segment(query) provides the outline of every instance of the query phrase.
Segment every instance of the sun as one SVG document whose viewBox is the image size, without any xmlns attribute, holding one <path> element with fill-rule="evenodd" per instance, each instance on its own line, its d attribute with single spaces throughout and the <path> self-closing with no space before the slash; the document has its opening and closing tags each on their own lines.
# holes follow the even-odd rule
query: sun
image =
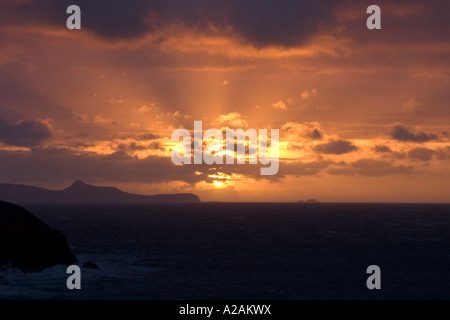
<svg viewBox="0 0 450 320">
<path fill-rule="evenodd" d="M 217 173 L 208 175 L 209 178 L 213 178 L 212 186 L 215 188 L 223 188 L 227 187 L 228 183 L 230 180 L 231 176 L 227 174 L 221 172 L 217 172 Z"/>
<path fill-rule="evenodd" d="M 214 180 L 213 183 L 212 183 L 215 188 L 222 188 L 226 186 L 226 183 L 222 181 Z"/>
</svg>

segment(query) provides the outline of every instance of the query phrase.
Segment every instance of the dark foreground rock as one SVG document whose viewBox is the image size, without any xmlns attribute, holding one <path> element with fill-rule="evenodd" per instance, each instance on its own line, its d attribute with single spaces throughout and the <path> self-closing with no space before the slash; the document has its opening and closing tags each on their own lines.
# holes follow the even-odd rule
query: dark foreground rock
<svg viewBox="0 0 450 320">
<path fill-rule="evenodd" d="M 74 264 L 78 261 L 75 256 L 70 250 L 65 235 L 57 230 L 52 229 L 41 220 L 26 210 L 18 206 L 6 202 L 0 201 L 0 265 L 9 263 L 13 267 L 17 268 L 24 272 L 37 272 L 49 267 L 60 264 L 69 265 Z"/>
</svg>

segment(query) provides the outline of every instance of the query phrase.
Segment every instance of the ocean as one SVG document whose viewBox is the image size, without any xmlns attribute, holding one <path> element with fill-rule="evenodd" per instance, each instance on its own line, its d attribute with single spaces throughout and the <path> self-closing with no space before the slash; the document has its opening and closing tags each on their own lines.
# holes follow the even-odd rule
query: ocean
<svg viewBox="0 0 450 320">
<path fill-rule="evenodd" d="M 308 300 L 325 299 L 450 299 L 450 204 L 349 204 L 327 203 L 212 203 L 159 204 L 26 204 L 22 205 L 52 227 L 64 233 L 81 266 L 85 261 L 93 261 L 100 269 L 81 269 L 81 290 L 69 290 L 66 286 L 66 266 L 56 266 L 37 273 L 24 274 L 17 270 L 4 267 L 0 272 L 0 299 L 170 299 Z M 372 265 L 379 266 L 381 289 L 368 290 L 366 283 L 368 277 L 367 268 Z"/>
</svg>

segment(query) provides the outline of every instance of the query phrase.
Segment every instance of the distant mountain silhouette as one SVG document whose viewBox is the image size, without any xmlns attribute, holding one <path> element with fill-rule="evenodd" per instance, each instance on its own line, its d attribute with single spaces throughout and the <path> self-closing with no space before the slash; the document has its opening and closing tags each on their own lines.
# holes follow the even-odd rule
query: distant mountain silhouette
<svg viewBox="0 0 450 320">
<path fill-rule="evenodd" d="M 196 194 L 187 193 L 148 195 L 139 195 L 124 192 L 114 187 L 95 186 L 87 184 L 79 180 L 73 183 L 70 187 L 62 190 L 53 190 L 37 187 L 18 184 L 0 184 L 0 200 L 19 203 L 127 203 L 180 202 L 200 202 L 199 198 Z"/>
<path fill-rule="evenodd" d="M 302 200 L 298 200 L 297 203 L 318 203 L 320 202 L 314 199 L 307 199 L 306 201 Z"/>
</svg>

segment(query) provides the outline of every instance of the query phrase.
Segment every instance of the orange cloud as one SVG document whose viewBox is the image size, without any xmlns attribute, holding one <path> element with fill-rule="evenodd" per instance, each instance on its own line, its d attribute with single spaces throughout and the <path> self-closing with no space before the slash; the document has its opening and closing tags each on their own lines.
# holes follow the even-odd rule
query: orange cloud
<svg viewBox="0 0 450 320">
<path fill-rule="evenodd" d="M 242 115 L 238 112 L 233 112 L 226 114 L 221 114 L 217 119 L 216 117 L 215 123 L 223 127 L 238 128 L 244 128 L 248 127 L 248 123 L 247 122 Z"/>
</svg>

